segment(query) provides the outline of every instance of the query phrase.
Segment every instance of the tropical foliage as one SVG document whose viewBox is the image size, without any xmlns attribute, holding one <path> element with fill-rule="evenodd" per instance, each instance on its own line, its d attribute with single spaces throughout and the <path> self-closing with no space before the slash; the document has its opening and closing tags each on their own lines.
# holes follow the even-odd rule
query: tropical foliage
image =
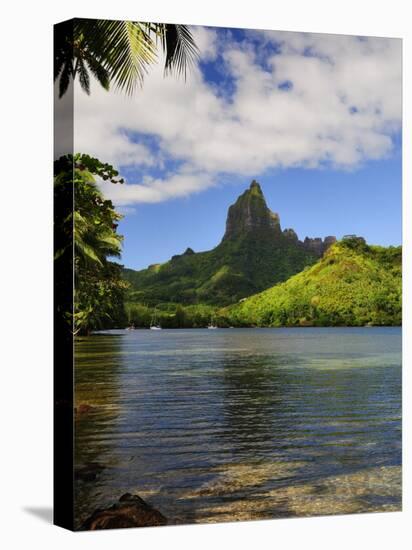
<svg viewBox="0 0 412 550">
<path fill-rule="evenodd" d="M 400 325 L 402 321 L 401 260 L 402 252 L 400 247 L 389 247 L 369 246 L 362 240 L 354 238 L 341 241 L 332 246 L 320 261 L 284 282 L 228 308 L 223 311 L 229 323 L 238 326 L 353 326 L 376 325 Z"/>
<path fill-rule="evenodd" d="M 175 303 L 161 303 L 156 305 L 156 307 L 152 307 L 142 304 L 127 301 L 126 306 L 127 317 L 129 325 L 134 325 L 135 327 L 148 328 L 152 322 L 159 323 L 162 328 L 205 328 L 211 321 L 211 319 L 216 320 L 218 313 L 215 307 L 204 304 L 185 306 Z"/>
<path fill-rule="evenodd" d="M 150 23 L 131 21 L 122 21 L 75 19 L 55 27 L 55 48 L 54 79 L 59 81 L 59 96 L 63 96 L 67 90 L 71 80 L 78 79 L 82 89 L 88 94 L 90 93 L 90 73 L 94 76 L 103 88 L 108 90 L 111 84 L 128 94 L 132 94 L 137 86 L 141 85 L 150 65 L 157 62 L 159 46 L 165 55 L 165 74 L 174 73 L 186 77 L 187 70 L 197 57 L 198 50 L 189 28 L 184 25 Z"/>
<path fill-rule="evenodd" d="M 63 200 L 75 207 L 69 209 L 66 216 L 61 218 L 61 227 L 57 228 L 58 233 L 69 236 L 55 254 L 55 262 L 63 262 L 74 257 L 74 309 L 65 313 L 74 333 L 86 333 L 93 329 L 125 324 L 125 316 L 123 300 L 127 285 L 121 276 L 121 266 L 109 259 L 120 256 L 122 239 L 117 233 L 117 223 L 121 217 L 114 209 L 111 201 L 105 200 L 102 193 L 96 184 L 96 176 L 103 180 L 118 184 L 122 182 L 114 168 L 87 155 L 64 156 L 55 163 L 55 196 L 56 204 L 60 204 Z"/>
</svg>

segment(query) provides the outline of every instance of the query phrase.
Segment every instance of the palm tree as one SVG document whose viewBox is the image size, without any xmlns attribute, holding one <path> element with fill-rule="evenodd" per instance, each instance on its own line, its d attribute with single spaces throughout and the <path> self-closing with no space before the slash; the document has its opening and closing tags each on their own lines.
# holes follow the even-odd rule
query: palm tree
<svg viewBox="0 0 412 550">
<path fill-rule="evenodd" d="M 120 257 L 122 241 L 122 237 L 113 231 L 113 228 L 100 220 L 96 217 L 92 218 L 81 214 L 78 210 L 74 210 L 74 217 L 73 232 L 74 248 L 76 261 L 85 265 L 91 265 L 95 263 L 99 266 L 104 266 L 108 256 L 115 257 Z M 102 193 L 91 184 L 87 184 L 93 189 L 96 199 L 103 203 Z M 115 220 L 120 219 L 120 216 Z"/>
<path fill-rule="evenodd" d="M 61 238 L 56 251 L 55 260 L 67 253 L 73 254 L 73 245 L 77 267 L 106 266 L 108 257 L 119 257 L 121 252 L 122 237 L 116 233 L 118 221 L 123 217 L 116 212 L 111 201 L 105 199 L 101 190 L 97 187 L 95 176 L 116 184 L 123 183 L 123 179 L 118 177 L 118 172 L 113 167 L 85 154 L 77 154 L 64 156 L 55 162 L 55 203 L 66 203 L 66 208 L 60 217 L 59 222 L 61 226 Z M 75 208 L 73 208 L 73 197 L 70 190 L 74 190 L 74 202 Z"/>
<path fill-rule="evenodd" d="M 113 167 L 85 154 L 62 156 L 55 164 L 55 270 L 57 313 L 62 326 L 69 327 L 74 334 L 81 332 L 87 333 L 91 328 L 100 328 L 114 322 L 122 323 L 124 294 L 127 285 L 121 276 L 121 266 L 111 260 L 120 256 L 123 237 L 117 233 L 118 222 L 123 217 L 116 212 L 111 201 L 106 199 L 96 183 L 96 177 L 116 184 L 123 182 Z M 75 279 L 73 292 L 73 273 Z"/>
<path fill-rule="evenodd" d="M 88 95 L 90 91 L 90 72 L 97 79 L 104 89 L 108 90 L 111 83 L 129 95 L 133 93 L 137 85 L 142 85 L 149 66 L 157 61 L 159 44 L 165 54 L 165 75 L 173 72 L 186 78 L 187 69 L 192 65 L 198 54 L 198 49 L 189 28 L 183 25 L 148 23 L 129 21 L 120 21 L 76 19 L 55 26 L 55 45 L 54 80 L 59 79 L 59 97 L 63 96 L 67 90 L 71 80 L 78 77 L 81 87 Z"/>
</svg>

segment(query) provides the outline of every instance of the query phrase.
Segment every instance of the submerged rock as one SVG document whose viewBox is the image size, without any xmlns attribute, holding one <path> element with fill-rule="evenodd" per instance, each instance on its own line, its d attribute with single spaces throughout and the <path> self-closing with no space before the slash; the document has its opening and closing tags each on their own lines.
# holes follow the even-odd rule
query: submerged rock
<svg viewBox="0 0 412 550">
<path fill-rule="evenodd" d="M 166 518 L 162 514 L 147 503 L 137 495 L 126 493 L 120 497 L 119 501 L 109 508 L 96 510 L 83 524 L 82 530 L 117 529 L 118 528 L 143 527 L 165 525 L 168 523 Z"/>
<path fill-rule="evenodd" d="M 95 481 L 98 476 L 106 467 L 97 462 L 90 462 L 80 467 L 75 469 L 75 479 L 80 480 L 84 482 L 88 482 Z"/>
</svg>

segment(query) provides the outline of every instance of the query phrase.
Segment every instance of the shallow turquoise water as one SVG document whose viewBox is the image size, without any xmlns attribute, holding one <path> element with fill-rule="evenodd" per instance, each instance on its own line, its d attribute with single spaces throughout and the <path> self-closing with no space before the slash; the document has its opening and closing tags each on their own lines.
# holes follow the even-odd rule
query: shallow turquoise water
<svg viewBox="0 0 412 550">
<path fill-rule="evenodd" d="M 401 328 L 222 329 L 216 330 L 113 331 L 80 339 L 76 344 L 76 402 L 90 404 L 93 408 L 76 420 L 76 466 L 78 471 L 97 466 L 95 480 L 76 479 L 76 517 L 79 524 L 97 508 L 110 505 L 125 492 L 138 493 L 174 522 L 195 522 L 399 509 L 401 501 L 400 485 L 401 445 Z"/>
</svg>

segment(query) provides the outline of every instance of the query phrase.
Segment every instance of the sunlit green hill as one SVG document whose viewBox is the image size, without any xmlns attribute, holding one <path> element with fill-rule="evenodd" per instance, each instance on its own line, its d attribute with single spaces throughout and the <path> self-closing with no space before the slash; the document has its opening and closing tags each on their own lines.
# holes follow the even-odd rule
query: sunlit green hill
<svg viewBox="0 0 412 550">
<path fill-rule="evenodd" d="M 226 323 L 237 326 L 328 326 L 401 325 L 401 247 L 390 247 L 368 246 L 362 239 L 348 238 L 331 246 L 320 260 L 314 265 L 305 269 L 284 282 L 222 310 L 222 315 Z"/>
</svg>

